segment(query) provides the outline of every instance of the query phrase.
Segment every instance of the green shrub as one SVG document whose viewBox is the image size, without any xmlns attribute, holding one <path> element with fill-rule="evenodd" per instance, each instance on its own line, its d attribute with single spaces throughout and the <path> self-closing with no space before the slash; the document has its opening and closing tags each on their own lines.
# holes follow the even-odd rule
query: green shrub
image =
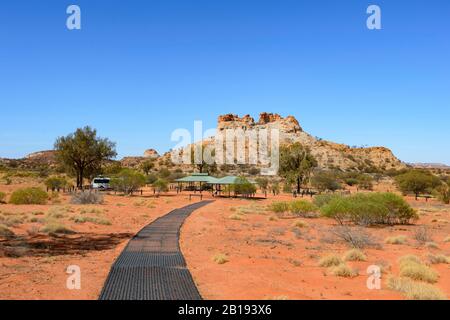
<svg viewBox="0 0 450 320">
<path fill-rule="evenodd" d="M 139 172 L 131 169 L 124 169 L 111 180 L 111 187 L 115 190 L 122 192 L 126 194 L 132 194 L 138 190 L 146 184 L 146 177 Z"/>
<path fill-rule="evenodd" d="M 156 192 L 159 194 L 159 193 L 168 191 L 168 182 L 166 180 L 162 179 L 157 179 L 153 184 L 153 186 Z"/>
<path fill-rule="evenodd" d="M 269 205 L 268 209 L 273 212 L 278 213 L 283 213 L 289 211 L 289 206 L 288 202 L 281 201 L 279 202 L 274 202 Z"/>
<path fill-rule="evenodd" d="M 289 203 L 289 211 L 294 214 L 297 215 L 304 216 L 308 216 L 312 214 L 314 214 L 318 212 L 318 208 L 312 203 L 304 200 L 297 200 Z"/>
<path fill-rule="evenodd" d="M 326 205 L 334 199 L 342 197 L 341 195 L 335 194 L 321 194 L 323 195 L 318 195 L 314 197 L 313 203 L 318 207 L 320 208 Z"/>
<path fill-rule="evenodd" d="M 322 215 L 326 217 L 335 218 L 341 225 L 345 222 L 352 222 L 359 225 L 366 225 L 385 224 L 389 225 L 410 223 L 410 221 L 418 218 L 416 211 L 410 207 L 408 203 L 401 197 L 392 193 L 360 193 L 350 196 L 341 196 L 333 199 L 321 208 Z"/>
<path fill-rule="evenodd" d="M 41 205 L 46 204 L 48 199 L 48 194 L 41 189 L 37 188 L 26 188 L 22 189 L 19 189 L 13 192 L 10 198 L 9 203 L 17 205 L 32 204 L 36 204 Z"/>
<path fill-rule="evenodd" d="M 56 190 L 61 189 L 67 186 L 68 182 L 67 181 L 64 177 L 51 177 L 47 179 L 46 178 L 45 184 L 48 189 L 52 190 Z"/>
</svg>

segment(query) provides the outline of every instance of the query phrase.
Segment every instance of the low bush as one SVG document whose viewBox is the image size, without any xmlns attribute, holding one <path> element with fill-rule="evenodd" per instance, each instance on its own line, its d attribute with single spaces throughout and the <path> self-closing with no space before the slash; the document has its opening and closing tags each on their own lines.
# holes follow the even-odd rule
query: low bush
<svg viewBox="0 0 450 320">
<path fill-rule="evenodd" d="M 424 226 L 421 226 L 414 231 L 413 237 L 419 244 L 424 245 L 428 242 L 430 242 L 432 241 L 432 237 L 430 232 L 428 228 Z"/>
<path fill-rule="evenodd" d="M 268 207 L 269 210 L 276 213 L 284 213 L 289 211 L 289 206 L 288 202 L 285 202 L 281 201 L 279 202 L 275 202 L 271 203 Z"/>
<path fill-rule="evenodd" d="M 46 178 L 45 184 L 47 188 L 54 191 L 54 190 L 58 190 L 66 187 L 68 184 L 67 180 L 63 177 L 51 177 L 47 179 Z"/>
<path fill-rule="evenodd" d="M 289 203 L 289 211 L 293 214 L 299 216 L 308 217 L 315 216 L 319 209 L 313 203 L 303 200 L 297 200 Z"/>
<path fill-rule="evenodd" d="M 398 291 L 404 294 L 408 299 L 415 300 L 446 300 L 446 296 L 442 291 L 435 287 L 429 284 L 422 283 L 403 278 L 390 277 L 387 282 L 388 288 L 392 290 Z"/>
<path fill-rule="evenodd" d="M 10 198 L 9 203 L 17 205 L 23 205 L 32 204 L 43 205 L 47 203 L 48 198 L 48 194 L 42 189 L 33 187 L 34 188 L 29 188 L 19 189 L 13 192 Z"/>
<path fill-rule="evenodd" d="M 359 225 L 370 226 L 368 225 L 383 224 L 391 225 L 400 224 L 407 224 L 413 220 L 418 219 L 418 215 L 402 197 L 392 193 L 375 193 L 365 194 L 360 193 L 350 196 L 342 196 L 334 198 L 327 204 L 321 207 L 321 211 L 323 216 L 335 219 L 338 223 L 343 224 L 347 222 L 351 222 Z"/>
<path fill-rule="evenodd" d="M 71 201 L 72 204 L 82 204 L 80 205 L 89 204 L 102 204 L 103 202 L 103 196 L 99 193 L 97 192 L 83 191 L 81 192 L 77 192 L 72 194 Z"/>
<path fill-rule="evenodd" d="M 347 261 L 366 261 L 367 259 L 366 255 L 361 251 L 357 249 L 353 249 L 348 251 L 344 254 L 344 260 Z"/>
<path fill-rule="evenodd" d="M 334 199 L 342 197 L 341 195 L 335 194 L 321 194 L 323 195 L 318 195 L 314 197 L 313 202 L 317 207 L 321 208 L 326 205 L 330 203 Z"/>
<path fill-rule="evenodd" d="M 335 255 L 330 255 L 323 258 L 319 261 L 319 266 L 322 267 L 329 267 L 341 265 L 343 262 L 343 261 L 339 256 Z"/>
<path fill-rule="evenodd" d="M 233 220 L 242 221 L 240 220 L 245 220 L 245 219 L 242 215 L 238 214 L 233 214 L 229 216 L 229 219 Z"/>
<path fill-rule="evenodd" d="M 305 228 L 309 227 L 308 223 L 305 223 L 307 222 L 300 220 L 298 220 L 294 222 L 293 227 L 301 228 Z"/>
<path fill-rule="evenodd" d="M 381 248 L 380 244 L 367 232 L 362 228 L 353 228 L 346 226 L 337 226 L 331 230 L 332 235 L 341 240 L 345 242 L 350 246 L 354 248 L 360 249 L 369 248 Z"/>
</svg>

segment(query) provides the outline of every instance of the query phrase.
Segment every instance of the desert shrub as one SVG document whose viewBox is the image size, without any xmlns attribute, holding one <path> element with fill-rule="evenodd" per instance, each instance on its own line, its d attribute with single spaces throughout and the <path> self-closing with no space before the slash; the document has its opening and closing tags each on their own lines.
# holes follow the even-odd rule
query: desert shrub
<svg viewBox="0 0 450 320">
<path fill-rule="evenodd" d="M 448 257 L 444 255 L 440 254 L 441 255 L 436 255 L 430 254 L 428 257 L 429 262 L 432 264 L 450 264 L 450 257 Z"/>
<path fill-rule="evenodd" d="M 342 258 L 346 261 L 366 261 L 367 259 L 366 255 L 361 251 L 357 249 L 353 249 L 348 251 L 344 254 L 344 258 Z"/>
<path fill-rule="evenodd" d="M 335 194 L 321 194 L 323 195 L 318 195 L 314 197 L 313 203 L 318 207 L 320 208 L 326 205 L 334 199 L 342 197 L 341 195 Z"/>
<path fill-rule="evenodd" d="M 166 180 L 162 179 L 159 179 L 153 183 L 153 186 L 156 192 L 159 194 L 159 193 L 168 191 L 168 184 Z"/>
<path fill-rule="evenodd" d="M 425 226 L 421 226 L 414 231 L 413 238 L 420 244 L 424 245 L 428 242 L 430 242 L 432 241 L 432 237 L 430 232 L 428 228 Z"/>
<path fill-rule="evenodd" d="M 333 172 L 327 171 L 320 171 L 315 174 L 311 180 L 311 183 L 313 187 L 314 187 L 321 192 L 326 190 L 335 191 L 341 189 L 342 187 L 338 181 L 337 175 Z"/>
<path fill-rule="evenodd" d="M 146 184 L 152 185 L 150 184 L 152 184 L 156 181 L 158 180 L 158 176 L 155 174 L 151 174 L 153 173 L 149 174 L 146 178 Z"/>
<path fill-rule="evenodd" d="M 48 199 L 48 195 L 43 189 L 32 187 L 34 188 L 29 188 L 19 189 L 13 192 L 10 198 L 9 202 L 16 205 L 34 204 L 41 205 L 46 204 Z"/>
<path fill-rule="evenodd" d="M 83 191 L 81 192 L 77 192 L 72 194 L 71 201 L 72 204 L 82 204 L 80 205 L 89 204 L 102 204 L 103 202 L 103 196 L 99 193 L 97 192 Z"/>
<path fill-rule="evenodd" d="M 389 237 L 385 239 L 385 243 L 388 244 L 401 245 L 406 243 L 407 241 L 407 237 L 404 235 L 398 235 L 400 236 L 395 236 Z"/>
<path fill-rule="evenodd" d="M 338 238 L 338 239 L 347 243 L 351 247 L 359 249 L 362 249 L 370 247 L 373 248 L 379 248 L 380 246 L 378 242 L 367 232 L 362 228 L 353 228 L 346 226 L 337 226 L 331 230 L 331 234 Z"/>
<path fill-rule="evenodd" d="M 449 204 L 450 202 L 450 179 L 449 181 L 443 182 L 442 183 L 442 184 L 435 189 L 435 193 L 437 196 L 437 198 L 445 204 Z"/>
<path fill-rule="evenodd" d="M 330 255 L 323 258 L 319 261 L 319 266 L 322 267 L 329 267 L 341 265 L 343 262 L 341 258 L 339 256 L 335 255 Z"/>
<path fill-rule="evenodd" d="M 256 193 L 257 189 L 255 185 L 249 182 L 246 178 L 242 177 L 239 177 L 238 180 L 237 184 L 233 185 L 235 195 L 236 194 L 246 196 L 250 196 Z"/>
<path fill-rule="evenodd" d="M 228 262 L 229 262 L 229 260 L 227 256 L 223 254 L 218 254 L 213 257 L 213 261 L 217 263 L 218 264 L 224 264 Z"/>
<path fill-rule="evenodd" d="M 289 203 L 289 210 L 291 213 L 299 216 L 303 216 L 307 217 L 313 215 L 314 215 L 318 212 L 318 208 L 312 203 L 307 201 L 301 200 L 297 200 Z"/>
<path fill-rule="evenodd" d="M 51 177 L 47 179 L 46 178 L 45 183 L 46 187 L 51 190 L 58 190 L 64 188 L 68 184 L 67 180 L 63 177 Z"/>
<path fill-rule="evenodd" d="M 41 231 L 45 233 L 52 234 L 73 234 L 74 232 L 66 227 L 62 224 L 55 221 L 49 221 L 42 229 Z"/>
<path fill-rule="evenodd" d="M 146 184 L 146 177 L 139 172 L 131 169 L 124 169 L 111 180 L 110 186 L 115 190 L 122 192 L 126 194 L 132 194 L 138 190 Z"/>
<path fill-rule="evenodd" d="M 305 223 L 307 222 L 300 220 L 298 220 L 294 222 L 293 227 L 301 228 L 305 228 L 309 227 L 308 223 Z"/>
<path fill-rule="evenodd" d="M 428 172 L 420 170 L 410 170 L 403 174 L 396 176 L 395 180 L 397 184 L 401 191 L 405 194 L 409 192 L 413 193 L 417 196 L 422 193 L 429 192 L 434 188 L 442 184 L 439 178 Z"/>
<path fill-rule="evenodd" d="M 387 224 L 389 225 L 410 223 L 410 221 L 418 218 L 417 212 L 401 197 L 392 193 L 377 193 L 365 194 L 360 193 L 350 196 L 342 196 L 334 198 L 327 204 L 322 207 L 321 210 L 323 216 L 333 218 L 341 224 L 347 222 L 351 222 L 356 224 L 365 226 L 377 224 Z"/>
<path fill-rule="evenodd" d="M 6 195 L 4 192 L 0 192 L 0 204 L 1 204 L 5 203 Z"/>
<path fill-rule="evenodd" d="M 351 278 L 357 276 L 358 274 L 359 273 L 348 266 L 344 263 L 342 263 L 337 266 L 333 267 L 331 271 L 332 271 L 333 275 L 341 277 Z"/>
<path fill-rule="evenodd" d="M 283 213 L 289 211 L 289 206 L 288 202 L 278 201 L 280 202 L 275 202 L 271 203 L 268 207 L 268 211 L 269 210 L 276 213 Z"/>
<path fill-rule="evenodd" d="M 6 226 L 2 224 L 0 224 L 0 237 L 4 237 L 6 238 L 14 236 L 14 232 L 13 232 Z"/>
<path fill-rule="evenodd" d="M 389 289 L 401 292 L 409 299 L 414 300 L 446 300 L 445 294 L 437 288 L 429 284 L 421 283 L 413 281 L 409 279 L 402 278 L 390 277 L 387 283 Z"/>
<path fill-rule="evenodd" d="M 437 272 L 422 263 L 415 258 L 410 258 L 412 257 L 407 258 L 403 257 L 405 258 L 399 260 L 400 262 L 400 271 L 399 276 L 409 278 L 413 280 L 426 282 L 433 283 L 437 282 L 439 276 Z"/>
</svg>

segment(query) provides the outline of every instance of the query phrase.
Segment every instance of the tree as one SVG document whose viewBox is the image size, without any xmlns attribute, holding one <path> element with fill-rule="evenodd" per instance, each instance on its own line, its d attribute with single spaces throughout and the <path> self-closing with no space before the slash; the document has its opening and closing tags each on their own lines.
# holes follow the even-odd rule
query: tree
<svg viewBox="0 0 450 320">
<path fill-rule="evenodd" d="M 162 192 L 164 192 L 168 191 L 168 182 L 166 180 L 162 179 L 157 179 L 153 184 L 153 186 L 158 195 Z"/>
<path fill-rule="evenodd" d="M 122 192 L 126 194 L 132 194 L 138 190 L 146 184 L 146 180 L 145 176 L 141 174 L 141 173 L 131 169 L 123 169 L 116 177 L 112 178 L 110 184 L 113 189 Z"/>
<path fill-rule="evenodd" d="M 308 180 L 314 168 L 318 165 L 316 160 L 311 154 L 309 148 L 305 147 L 299 143 L 295 143 L 289 146 L 282 146 L 280 149 L 280 167 L 279 174 L 283 177 L 289 182 L 296 183 L 297 193 L 300 193 L 301 188 L 304 183 Z"/>
<path fill-rule="evenodd" d="M 263 193 L 264 191 L 265 197 L 267 197 L 267 193 L 269 182 L 270 181 L 266 178 L 261 178 L 261 177 L 256 179 L 256 182 L 260 188 Z"/>
<path fill-rule="evenodd" d="M 155 166 L 154 162 L 151 160 L 147 160 L 142 163 L 141 164 L 141 169 L 145 174 L 147 177 L 151 171 Z"/>
<path fill-rule="evenodd" d="M 419 170 L 411 170 L 407 172 L 396 177 L 396 183 L 403 193 L 413 192 L 415 194 L 416 200 L 421 193 L 430 192 L 432 189 L 441 185 L 441 182 L 439 178 L 431 173 Z"/>
<path fill-rule="evenodd" d="M 115 144 L 107 139 L 97 137 L 97 131 L 87 126 L 86 127 L 77 129 L 75 133 L 70 134 L 65 137 L 59 137 L 55 143 L 56 156 L 58 161 L 65 169 L 68 173 L 76 176 L 76 183 L 78 188 L 82 188 L 84 178 L 88 176 L 92 177 L 100 171 L 103 163 L 116 157 Z"/>
<path fill-rule="evenodd" d="M 311 182 L 313 187 L 317 188 L 320 192 L 328 190 L 333 191 L 333 192 L 342 188 L 340 184 L 337 180 L 337 179 L 336 175 L 332 172 L 326 171 L 319 171 L 312 177 L 312 181 Z"/>
<path fill-rule="evenodd" d="M 371 175 L 365 174 L 361 174 L 357 176 L 357 184 L 359 188 L 366 190 L 372 190 L 373 188 L 373 180 L 374 180 Z"/>
</svg>

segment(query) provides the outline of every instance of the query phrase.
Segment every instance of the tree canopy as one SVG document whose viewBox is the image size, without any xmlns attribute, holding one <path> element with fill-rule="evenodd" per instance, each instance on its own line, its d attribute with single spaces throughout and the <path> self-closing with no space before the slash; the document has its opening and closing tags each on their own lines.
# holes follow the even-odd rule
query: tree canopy
<svg viewBox="0 0 450 320">
<path fill-rule="evenodd" d="M 288 181 L 296 184 L 297 188 L 297 192 L 299 193 L 302 185 L 308 180 L 313 170 L 318 164 L 316 160 L 310 152 L 309 148 L 306 147 L 299 143 L 295 143 L 290 145 L 281 146 L 280 151 L 280 167 L 279 174 L 283 177 Z"/>
<path fill-rule="evenodd" d="M 55 143 L 56 156 L 58 161 L 65 169 L 68 173 L 76 176 L 77 187 L 80 188 L 83 186 L 83 179 L 86 177 L 92 177 L 100 172 L 103 163 L 108 160 L 112 160 L 117 155 L 114 143 L 105 138 L 97 137 L 97 131 L 88 126 L 77 129 L 75 133 L 72 133 L 64 137 L 58 137 Z"/>
</svg>

